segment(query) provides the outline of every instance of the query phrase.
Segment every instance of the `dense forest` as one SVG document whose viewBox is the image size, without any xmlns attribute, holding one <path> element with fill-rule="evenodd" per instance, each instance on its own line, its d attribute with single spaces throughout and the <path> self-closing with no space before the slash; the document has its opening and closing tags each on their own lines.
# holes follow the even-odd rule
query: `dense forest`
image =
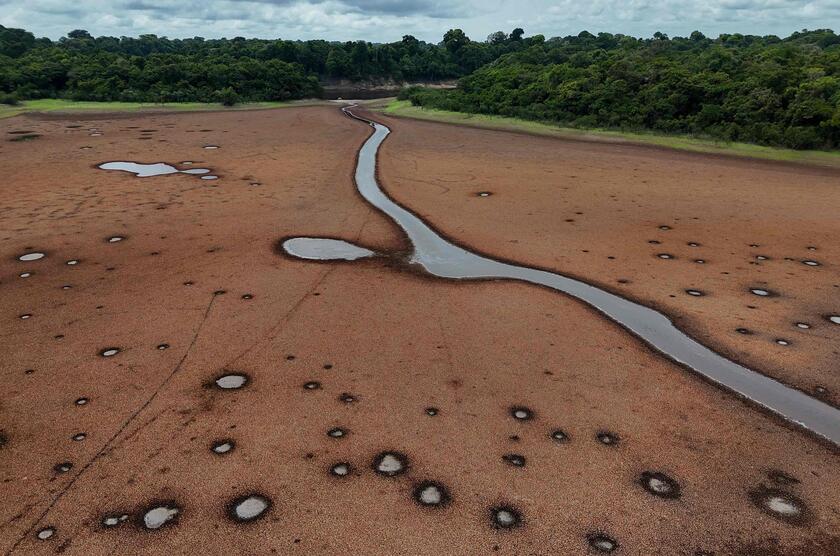
<svg viewBox="0 0 840 556">
<path fill-rule="evenodd" d="M 600 32 L 545 39 L 541 34 L 526 38 L 522 29 L 493 33 L 483 41 L 472 40 L 459 29 L 449 30 L 436 45 L 407 36 L 395 43 L 304 41 L 249 39 L 169 39 L 148 34 L 136 38 L 95 37 L 79 29 L 56 41 L 0 25 L 0 101 L 9 103 L 32 98 L 64 98 L 76 100 L 165 102 L 188 101 L 220 101 L 229 104 L 241 101 L 282 100 L 320 96 L 324 80 L 336 79 L 408 82 L 460 79 L 455 90 L 409 88 L 400 95 L 418 105 L 449 110 L 504 115 L 574 126 L 695 134 L 728 140 L 802 148 L 840 148 L 840 37 L 829 30 L 803 31 L 786 38 L 729 34 L 710 39 L 696 31 L 688 37 L 671 38 L 659 32 L 648 40 Z"/>
<path fill-rule="evenodd" d="M 200 37 L 182 40 L 146 35 L 137 38 L 93 37 L 86 31 L 76 30 L 57 41 L 36 37 L 28 31 L 0 27 L 0 93 L 22 99 L 59 97 L 76 100 L 173 102 L 182 101 L 213 101 L 232 95 L 241 100 L 282 100 L 319 96 L 320 81 L 329 78 L 355 80 L 388 80 L 396 82 L 432 81 L 462 77 L 504 54 L 531 46 L 520 28 L 509 34 L 497 33 L 487 41 L 473 42 L 460 30 L 448 31 L 440 44 L 428 44 L 408 35 L 396 43 L 374 44 L 362 41 L 350 42 L 267 40 L 242 38 L 207 40 Z"/>
<path fill-rule="evenodd" d="M 831 149 L 840 147 L 840 37 L 829 30 L 796 33 L 785 39 L 734 34 L 711 39 L 696 31 L 686 38 L 670 38 L 658 32 L 651 40 L 604 33 L 595 36 L 589 33 L 543 41 L 532 39 L 529 47 L 503 56 L 460 80 L 458 88 L 452 91 L 413 89 L 400 93 L 414 104 L 448 110 L 501 115 L 553 122 L 568 126 L 697 134 L 730 141 L 740 141 L 802 149 L 809 148 Z"/>
</svg>

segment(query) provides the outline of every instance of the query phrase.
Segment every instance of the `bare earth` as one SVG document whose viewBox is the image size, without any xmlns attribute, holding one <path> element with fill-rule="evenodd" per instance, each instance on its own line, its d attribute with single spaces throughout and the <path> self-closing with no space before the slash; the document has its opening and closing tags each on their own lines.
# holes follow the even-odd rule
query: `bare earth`
<svg viewBox="0 0 840 556">
<path fill-rule="evenodd" d="M 330 107 L 310 107 L 257 112 L 14 118 L 0 121 L 0 364 L 5 394 L 0 402 L 0 548 L 4 553 L 133 554 L 597 554 L 598 541 L 613 540 L 616 554 L 838 554 L 840 468 L 836 449 L 695 378 L 583 304 L 549 291 L 517 283 L 441 281 L 380 260 L 341 264 L 308 263 L 276 254 L 276 240 L 293 234 L 338 237 L 385 253 L 409 250 L 399 229 L 359 198 L 351 181 L 356 152 L 370 130 Z M 822 317 L 839 309 L 838 176 L 818 171 L 610 145 L 594 145 L 391 119 L 393 132 L 381 151 L 381 179 L 388 192 L 449 236 L 482 252 L 579 276 L 661 309 L 706 343 L 772 376 L 837 404 L 840 329 Z M 94 168 L 108 160 L 179 163 L 212 169 L 216 182 L 185 175 L 144 178 Z M 237 521 L 229 514 L 232 501 L 254 493 L 271 505 L 252 522 Z M 426 479 L 440 483 L 452 497 L 448 504 L 425 508 L 414 500 L 414 488 Z M 639 484 L 644 472 L 664 473 L 679 485 L 678 498 L 655 497 Z M 371 469 L 378 453 L 391 450 L 406 455 L 409 470 L 393 478 Z M 143 514 L 160 504 L 178 510 L 175 518 L 150 531 Z M 522 517 L 518 527 L 495 528 L 490 509 L 503 507 Z M 761 505 L 772 500 L 794 501 L 801 513 L 786 519 Z M 220 390 L 213 380 L 230 372 L 248 375 L 243 389 Z M 534 418 L 520 421 L 510 414 L 512 406 L 526 406 Z M 42 135 L 28 141 L 8 141 L 13 130 Z M 760 299 L 748 287 L 766 287 L 780 296 Z M 213 453 L 214 441 L 233 441 L 229 453 Z M 349 476 L 332 476 L 330 467 L 349 462 Z M 26 263 L 16 257 L 35 250 L 47 255 Z M 522 468 L 502 458 L 512 453 L 526 460 Z M 596 439 L 604 431 L 613 435 L 611 445 Z M 558 429 L 569 437 L 561 443 L 550 436 Z M 691 298 L 687 287 L 709 294 Z"/>
</svg>

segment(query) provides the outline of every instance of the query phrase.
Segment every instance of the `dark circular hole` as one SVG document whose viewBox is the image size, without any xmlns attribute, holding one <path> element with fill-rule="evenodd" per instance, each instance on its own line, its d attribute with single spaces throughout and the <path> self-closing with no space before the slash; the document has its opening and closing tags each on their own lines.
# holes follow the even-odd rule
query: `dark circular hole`
<svg viewBox="0 0 840 556">
<path fill-rule="evenodd" d="M 515 419 L 520 420 L 532 420 L 534 415 L 532 410 L 524 406 L 517 406 L 519 405 L 510 407 L 509 412 L 511 416 Z"/>
<path fill-rule="evenodd" d="M 389 477 L 397 476 L 406 472 L 409 467 L 409 461 L 406 455 L 397 451 L 384 451 L 376 455 L 373 461 L 372 468 L 378 474 Z"/>
<path fill-rule="evenodd" d="M 348 462 L 339 462 L 334 464 L 330 468 L 330 474 L 336 477 L 342 478 L 348 476 L 353 471 L 352 465 Z"/>
<path fill-rule="evenodd" d="M 619 545 L 617 541 L 608 535 L 601 533 L 596 533 L 588 536 L 587 539 L 589 546 L 595 551 L 603 553 L 611 553 L 618 549 Z"/>
<path fill-rule="evenodd" d="M 327 431 L 327 437 L 338 439 L 343 438 L 349 433 L 346 429 L 339 427 L 335 427 Z"/>
<path fill-rule="evenodd" d="M 492 526 L 497 529 L 509 529 L 521 526 L 523 521 L 521 513 L 515 508 L 509 505 L 499 505 L 489 509 Z"/>
<path fill-rule="evenodd" d="M 71 462 L 62 462 L 55 465 L 53 469 L 57 473 L 67 473 L 72 469 L 73 465 Z"/>
<path fill-rule="evenodd" d="M 557 442 L 566 442 L 570 439 L 568 434 L 564 431 L 560 429 L 555 429 L 550 433 L 550 437 Z"/>
<path fill-rule="evenodd" d="M 676 499 L 680 497 L 681 493 L 680 485 L 672 478 L 664 473 L 645 471 L 639 476 L 639 483 L 646 491 L 655 496 L 668 499 Z"/>
<path fill-rule="evenodd" d="M 599 431 L 596 435 L 596 439 L 602 444 L 612 446 L 618 444 L 620 438 L 615 434 L 609 431 Z"/>
<path fill-rule="evenodd" d="M 451 497 L 447 488 L 442 484 L 436 481 L 422 481 L 415 485 L 413 491 L 413 497 L 416 502 L 422 506 L 429 507 L 440 507 L 445 506 L 451 501 Z"/>
</svg>

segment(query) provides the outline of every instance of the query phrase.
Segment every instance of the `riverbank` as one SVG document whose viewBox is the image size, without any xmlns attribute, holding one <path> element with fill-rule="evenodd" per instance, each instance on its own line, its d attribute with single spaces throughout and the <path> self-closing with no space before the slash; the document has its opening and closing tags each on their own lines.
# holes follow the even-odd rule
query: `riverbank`
<svg viewBox="0 0 840 556">
<path fill-rule="evenodd" d="M 185 102 L 181 103 L 152 103 L 75 101 L 59 99 L 38 99 L 34 100 L 22 101 L 17 105 L 0 105 L 0 119 L 11 117 L 30 112 L 66 112 L 71 113 L 118 112 L 207 111 L 231 111 L 295 107 L 326 104 L 326 102 L 319 99 L 310 99 L 290 101 L 242 103 L 231 107 L 226 107 L 218 103 Z"/>
<path fill-rule="evenodd" d="M 579 129 L 563 127 L 552 124 L 499 116 L 456 112 L 424 108 L 411 105 L 410 101 L 393 100 L 387 104 L 381 104 L 376 108 L 390 116 L 409 118 L 495 130 L 509 131 L 577 140 L 602 142 L 640 144 L 693 152 L 724 155 L 840 168 L 840 152 L 812 151 L 801 151 L 763 146 L 745 143 L 725 142 L 687 136 L 591 129 Z"/>
</svg>

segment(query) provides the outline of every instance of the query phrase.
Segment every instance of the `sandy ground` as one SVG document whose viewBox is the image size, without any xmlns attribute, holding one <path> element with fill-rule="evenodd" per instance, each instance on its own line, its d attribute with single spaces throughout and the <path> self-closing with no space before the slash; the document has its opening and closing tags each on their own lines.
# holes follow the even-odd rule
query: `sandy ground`
<svg viewBox="0 0 840 556">
<path fill-rule="evenodd" d="M 335 236 L 383 251 L 406 250 L 399 230 L 360 200 L 352 185 L 353 156 L 369 130 L 328 107 L 253 112 L 62 119 L 14 118 L 0 122 L 0 212 L 0 371 L 5 387 L 0 406 L 0 548 L 4 553 L 133 554 L 588 554 L 609 536 L 620 554 L 833 554 L 840 541 L 840 473 L 837 452 L 686 373 L 580 303 L 542 289 L 502 282 L 458 283 L 431 279 L 376 260 L 344 264 L 307 263 L 276 255 L 274 242 L 287 235 Z M 652 300 L 721 344 L 806 384 L 830 383 L 830 330 L 815 317 L 831 300 L 830 178 L 803 171 L 770 169 L 748 224 L 727 224 L 701 203 L 688 215 L 699 194 L 694 189 L 640 190 L 624 202 L 633 173 L 675 172 L 675 155 L 565 143 L 471 130 L 398 122 L 383 152 L 382 175 L 388 189 L 445 231 L 489 253 L 578 273 L 605 284 L 626 276 L 628 294 Z M 141 178 L 94 168 L 108 160 L 192 162 L 221 176 L 211 183 L 188 175 Z M 761 210 L 780 216 L 797 208 L 791 196 L 776 205 L 761 200 L 809 183 L 826 196 L 799 214 L 799 225 L 762 226 Z M 815 327 L 784 352 L 768 341 L 777 319 L 796 306 Z M 549 171 L 567 171 L 570 158 L 581 181 L 611 172 L 602 189 L 562 190 L 563 180 L 536 181 L 537 172 Z M 228 514 L 232 500 L 254 493 L 272 503 L 254 522 L 238 522 Z M 679 498 L 655 497 L 638 483 L 644 472 L 664 473 L 679 483 Z M 428 479 L 444 485 L 452 500 L 440 507 L 423 507 L 414 500 L 415 487 Z M 716 176 L 765 168 L 683 157 L 690 170 Z M 384 478 L 371 468 L 378 453 L 391 450 L 407 456 L 407 472 Z M 731 313 L 744 312 L 757 335 L 744 339 L 728 334 L 736 317 L 716 308 L 728 294 Z M 799 517 L 787 520 L 761 508 L 773 495 L 802 504 Z M 178 509 L 177 517 L 155 530 L 144 528 L 144 513 L 159 504 Z M 773 259 L 759 266 L 732 262 L 752 253 L 740 236 L 753 235 Z M 782 296 L 752 301 L 739 290 L 749 279 L 769 282 Z M 519 527 L 494 528 L 492 507 L 519 513 Z M 230 372 L 248 375 L 244 388 L 223 391 L 212 381 Z M 782 258 L 812 256 L 801 247 L 812 244 L 823 267 L 804 269 Z M 677 294 L 686 286 L 704 287 L 711 295 L 687 301 Z M 710 260 L 702 272 L 685 261 L 695 250 Z M 679 258 L 660 263 L 648 238 Z M 42 260 L 21 263 L 16 257 L 33 249 L 47 253 Z M 10 130 L 42 135 L 29 141 L 9 142 Z M 329 469 L 339 461 L 351 464 L 348 476 L 334 477 Z M 527 407 L 533 418 L 518 421 L 510 413 L 513 406 Z M 210 447 L 228 439 L 234 450 L 218 455 Z M 596 438 L 604 431 L 618 440 L 607 446 Z M 523 457 L 524 467 L 512 466 L 503 456 Z M 569 438 L 560 443 L 550 435 L 558 429 Z M 491 198 L 472 197 L 478 190 L 493 190 Z M 459 175 L 482 175 L 463 185 Z M 544 156 L 544 170 L 528 162 Z"/>
<path fill-rule="evenodd" d="M 383 117 L 395 132 L 383 146 L 381 172 L 392 196 L 410 206 L 448 236 L 495 256 L 571 275 L 661 310 L 707 345 L 751 367 L 837 406 L 840 402 L 840 328 L 824 317 L 840 313 L 840 228 L 840 171 L 807 168 L 803 166 L 681 153 L 653 148 L 578 142 Z M 777 295 L 762 298 L 749 292 L 755 287 Z M 695 290 L 705 295 L 691 296 L 686 290 Z"/>
</svg>

